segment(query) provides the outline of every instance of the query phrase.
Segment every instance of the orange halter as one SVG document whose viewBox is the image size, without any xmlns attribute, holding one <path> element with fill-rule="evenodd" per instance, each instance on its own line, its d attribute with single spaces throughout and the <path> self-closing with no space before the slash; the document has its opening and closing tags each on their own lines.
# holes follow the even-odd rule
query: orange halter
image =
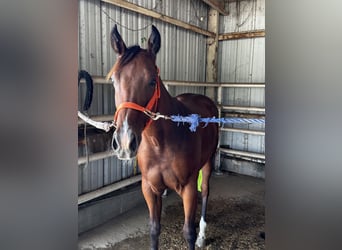
<svg viewBox="0 0 342 250">
<path fill-rule="evenodd" d="M 131 102 L 124 102 L 122 103 L 118 106 L 114 116 L 114 122 L 116 123 L 119 111 L 125 108 L 128 108 L 143 112 L 144 113 L 148 115 L 151 118 L 151 117 L 147 114 L 152 113 L 153 113 L 152 109 L 154 108 L 157 109 L 158 100 L 160 97 L 160 85 L 159 68 L 157 68 L 157 72 L 156 83 L 155 89 L 153 95 L 150 100 L 146 106 L 147 107 L 143 107 L 135 103 Z M 151 124 L 153 120 L 151 119 L 150 119 L 147 123 L 145 127 L 146 128 Z"/>
</svg>

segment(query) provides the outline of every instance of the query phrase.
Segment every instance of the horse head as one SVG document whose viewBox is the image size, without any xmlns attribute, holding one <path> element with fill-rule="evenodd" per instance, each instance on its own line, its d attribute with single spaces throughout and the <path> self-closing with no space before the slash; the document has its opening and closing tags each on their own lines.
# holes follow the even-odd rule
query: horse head
<svg viewBox="0 0 342 250">
<path fill-rule="evenodd" d="M 124 42 L 115 25 L 111 33 L 111 45 L 118 57 L 116 62 L 110 72 L 108 73 L 107 78 L 111 78 L 115 91 L 115 104 L 117 109 L 114 118 L 116 125 L 116 130 L 113 134 L 113 147 L 119 159 L 130 159 L 136 156 L 141 140 L 141 135 L 144 129 L 150 124 L 151 120 L 144 112 L 149 111 L 156 111 L 160 92 L 160 84 L 159 71 L 156 65 L 156 55 L 160 48 L 160 35 L 157 29 L 152 24 L 152 32 L 149 38 L 147 49 L 143 49 L 137 46 L 126 47 Z"/>
</svg>

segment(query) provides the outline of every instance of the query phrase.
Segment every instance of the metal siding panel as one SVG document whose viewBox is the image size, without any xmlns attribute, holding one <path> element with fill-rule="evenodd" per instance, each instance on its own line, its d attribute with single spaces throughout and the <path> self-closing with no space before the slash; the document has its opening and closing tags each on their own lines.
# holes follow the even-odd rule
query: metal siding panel
<svg viewBox="0 0 342 250">
<path fill-rule="evenodd" d="M 251 48 L 251 43 L 252 45 L 251 39 L 243 39 L 238 41 L 237 48 L 237 55 L 235 69 L 237 82 L 251 82 L 250 71 L 250 66 L 252 57 Z"/>
<path fill-rule="evenodd" d="M 218 79 L 222 82 L 265 82 L 265 38 L 255 38 L 251 39 L 231 40 L 219 42 L 218 65 Z M 229 7 L 230 15 L 220 17 L 220 33 L 225 33 L 261 29 L 265 29 L 264 15 L 265 17 L 265 5 L 264 0 L 256 0 L 252 1 L 238 1 L 229 3 Z M 264 88 L 224 88 L 222 94 L 223 105 L 249 106 L 265 107 L 265 92 Z M 221 132 L 221 144 L 228 145 L 234 149 L 261 153 L 265 153 L 264 136 L 230 132 Z M 231 125 L 224 125 L 227 127 L 242 128 L 254 130 L 264 130 L 265 125 L 255 124 L 235 124 Z"/>
<path fill-rule="evenodd" d="M 265 0 L 257 0 L 256 8 L 255 21 L 255 29 L 265 29 Z"/>
<path fill-rule="evenodd" d="M 254 38 L 253 40 L 254 44 L 252 54 L 253 52 L 253 59 L 252 63 L 253 67 L 251 71 L 252 78 L 252 82 L 265 82 L 265 38 Z"/>
<path fill-rule="evenodd" d="M 231 147 L 234 149 L 240 150 L 244 150 L 247 151 L 246 145 L 245 134 L 239 133 L 233 133 L 232 138 L 232 143 Z"/>
<path fill-rule="evenodd" d="M 116 172 L 116 180 L 115 178 L 114 182 L 118 181 L 122 179 L 122 161 L 117 158 L 115 158 Z"/>
<path fill-rule="evenodd" d="M 85 65 L 85 60 L 87 60 L 86 53 L 86 47 L 85 43 L 86 39 L 86 31 L 85 33 L 86 27 L 86 22 L 87 18 L 85 9 L 86 7 L 86 1 L 80 0 L 79 3 L 79 36 L 78 34 L 79 40 L 79 67 L 82 69 L 86 68 Z"/>
<path fill-rule="evenodd" d="M 247 31 L 259 29 L 265 29 L 265 0 L 242 0 L 240 1 L 228 2 L 229 15 L 225 16 L 220 16 L 220 22 L 219 33 L 226 33 L 242 31 Z"/>
<path fill-rule="evenodd" d="M 236 3 L 234 2 L 229 2 L 228 5 L 229 14 L 228 16 L 224 16 L 220 15 L 220 19 L 219 22 L 220 24 L 219 29 L 219 33 L 225 33 L 232 32 L 236 31 L 236 22 L 237 20 L 236 15 L 237 17 L 236 10 L 236 6 L 235 8 Z"/>
<path fill-rule="evenodd" d="M 248 151 L 260 153 L 265 153 L 264 148 L 264 136 L 254 135 L 248 135 Z"/>
<path fill-rule="evenodd" d="M 222 52 L 218 54 L 218 60 L 219 66 L 218 64 L 219 76 L 220 76 L 219 81 L 222 82 L 236 82 L 236 72 L 237 50 L 237 44 L 238 44 L 237 40 L 230 40 L 232 41 L 227 41 L 219 42 L 219 51 Z"/>
<path fill-rule="evenodd" d="M 84 4 L 84 8 L 80 9 L 84 11 L 84 13 L 80 13 L 80 18 L 83 14 L 85 16 L 84 25 L 84 46 L 82 58 L 84 59 L 84 63 L 81 67 L 85 69 L 91 74 L 102 74 L 99 66 L 98 59 L 101 59 L 101 47 L 98 46 L 97 41 L 101 41 L 101 37 L 100 32 L 101 31 L 100 24 L 100 14 L 99 9 L 100 1 L 79 1 Z"/>
<path fill-rule="evenodd" d="M 123 179 L 127 178 L 127 162 L 125 159 L 123 162 L 122 160 L 122 164 L 121 166 L 122 170 L 121 172 L 122 176 L 121 174 L 121 179 Z"/>
<path fill-rule="evenodd" d="M 103 184 L 104 186 L 107 185 L 111 183 L 110 179 L 111 175 L 111 170 L 109 158 L 105 159 L 103 159 Z"/>
<path fill-rule="evenodd" d="M 110 170 L 111 168 L 110 173 L 111 171 L 110 179 L 110 183 L 114 183 L 117 179 L 117 168 L 116 159 L 115 157 L 111 157 L 109 158 Z"/>
<path fill-rule="evenodd" d="M 78 167 L 78 194 L 79 196 L 82 192 L 82 182 L 83 184 L 82 175 L 82 167 Z"/>
<path fill-rule="evenodd" d="M 91 190 L 90 183 L 90 170 L 92 166 L 92 163 L 88 163 L 88 164 L 82 166 L 82 193 L 89 192 Z"/>
<path fill-rule="evenodd" d="M 78 110 L 83 110 L 83 106 L 85 98 L 86 88 L 85 84 L 80 84 L 78 88 Z"/>
<path fill-rule="evenodd" d="M 110 44 L 110 33 L 112 28 L 114 24 L 114 20 L 117 18 L 115 14 L 115 12 L 111 6 L 111 5 L 102 2 L 101 7 L 102 15 L 101 22 L 102 34 L 101 38 L 102 44 L 102 70 L 103 74 L 101 75 L 106 75 L 109 71 L 112 66 L 113 65 L 116 58 L 116 54 L 113 51 Z M 107 15 L 109 15 L 113 20 L 110 19 Z"/>
<path fill-rule="evenodd" d="M 90 189 L 89 191 L 95 190 L 99 187 L 98 182 L 99 169 L 100 161 L 96 161 L 89 164 L 91 165 L 89 169 L 90 169 Z"/>
<path fill-rule="evenodd" d="M 173 80 L 171 79 L 176 79 L 176 64 L 177 66 L 176 60 L 177 42 L 176 37 L 177 39 L 177 33 L 176 35 L 177 30 L 176 27 L 170 24 L 166 24 L 167 28 L 166 28 L 164 44 L 166 52 L 166 56 L 165 61 L 167 62 L 167 66 L 165 65 L 163 73 L 165 74 L 161 75 L 162 79 Z"/>
<path fill-rule="evenodd" d="M 115 111 L 115 106 L 114 93 L 114 89 L 112 85 L 104 85 L 103 88 L 103 103 L 105 104 L 103 107 L 103 114 L 108 115 L 110 115 L 114 113 Z"/>
<path fill-rule="evenodd" d="M 184 31 L 177 28 L 176 41 L 177 46 L 176 53 L 176 58 L 177 62 L 176 67 L 176 79 L 174 80 L 185 80 L 185 75 L 184 64 L 185 58 L 184 60 L 185 55 L 184 46 L 181 46 L 181 44 L 185 44 L 184 38 L 185 37 L 181 35 L 185 32 Z"/>
<path fill-rule="evenodd" d="M 96 162 L 97 164 L 95 165 L 97 165 L 95 169 L 92 170 L 94 170 L 93 175 L 92 190 L 95 190 L 103 186 L 103 160 L 100 160 Z"/>
<path fill-rule="evenodd" d="M 259 107 L 265 107 L 265 89 L 263 88 L 251 88 L 250 106 Z"/>
</svg>

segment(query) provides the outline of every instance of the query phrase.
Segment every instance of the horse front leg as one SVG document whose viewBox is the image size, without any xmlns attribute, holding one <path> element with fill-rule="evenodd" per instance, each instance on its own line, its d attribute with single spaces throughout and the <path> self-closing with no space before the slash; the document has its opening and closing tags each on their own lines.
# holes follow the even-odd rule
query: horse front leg
<svg viewBox="0 0 342 250">
<path fill-rule="evenodd" d="M 189 247 L 190 250 L 194 250 L 195 248 L 196 235 L 195 220 L 196 211 L 197 203 L 197 185 L 196 180 L 198 179 L 195 179 L 195 180 L 185 186 L 183 190 L 182 195 L 184 211 L 185 219 L 183 229 L 183 235 L 185 239 L 188 243 Z"/>
<path fill-rule="evenodd" d="M 151 246 L 151 250 L 156 250 L 158 249 L 160 230 L 161 227 L 160 224 L 161 213 L 162 203 L 161 195 L 156 195 L 148 184 L 146 180 L 142 177 L 142 191 L 149 210 L 149 214 L 150 234 Z"/>
</svg>

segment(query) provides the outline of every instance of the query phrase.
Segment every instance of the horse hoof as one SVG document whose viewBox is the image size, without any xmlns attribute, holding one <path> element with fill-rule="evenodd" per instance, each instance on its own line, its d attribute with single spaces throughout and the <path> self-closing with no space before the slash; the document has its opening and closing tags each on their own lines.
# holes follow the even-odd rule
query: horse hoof
<svg viewBox="0 0 342 250">
<path fill-rule="evenodd" d="M 198 237 L 196 241 L 196 246 L 199 246 L 197 247 L 202 248 L 203 247 L 205 242 L 205 238 L 201 237 Z"/>
</svg>

